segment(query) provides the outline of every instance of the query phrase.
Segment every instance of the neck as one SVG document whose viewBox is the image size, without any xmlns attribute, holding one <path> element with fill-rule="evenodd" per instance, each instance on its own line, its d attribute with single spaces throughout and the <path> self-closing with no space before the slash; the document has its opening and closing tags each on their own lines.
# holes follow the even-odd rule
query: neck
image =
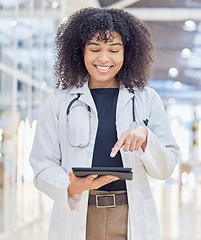
<svg viewBox="0 0 201 240">
<path fill-rule="evenodd" d="M 88 85 L 90 89 L 99 88 L 119 88 L 119 82 L 115 79 L 112 81 L 97 81 L 93 79 L 90 78 L 89 81 Z"/>
</svg>

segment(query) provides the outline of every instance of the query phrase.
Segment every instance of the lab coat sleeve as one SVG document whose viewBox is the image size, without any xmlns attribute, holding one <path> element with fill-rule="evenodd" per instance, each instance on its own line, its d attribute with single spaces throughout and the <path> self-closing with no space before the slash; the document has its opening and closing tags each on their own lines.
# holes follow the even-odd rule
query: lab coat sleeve
<svg viewBox="0 0 201 240">
<path fill-rule="evenodd" d="M 35 135 L 34 141 L 32 149 L 30 156 L 30 163 L 33 169 L 34 173 L 34 183 L 37 188 L 46 194 L 52 199 L 60 204 L 62 204 L 65 208 L 70 209 L 75 207 L 69 206 L 67 189 L 69 184 L 69 178 L 67 173 L 61 166 L 61 153 L 59 137 L 59 126 L 58 122 L 59 114 L 59 107 L 58 100 L 53 92 L 46 100 L 42 108 L 42 110 L 38 120 Z M 74 195 L 74 200 L 72 199 L 70 200 L 72 205 L 75 205 L 75 202 L 79 200 Z"/>
<path fill-rule="evenodd" d="M 152 177 L 158 179 L 164 180 L 170 177 L 178 161 L 179 155 L 179 148 L 175 141 L 170 129 L 169 122 L 162 102 L 160 98 L 156 92 L 152 88 L 152 95 L 150 103 L 150 112 L 148 130 L 147 145 L 144 153 L 140 157 L 148 174 Z"/>
</svg>

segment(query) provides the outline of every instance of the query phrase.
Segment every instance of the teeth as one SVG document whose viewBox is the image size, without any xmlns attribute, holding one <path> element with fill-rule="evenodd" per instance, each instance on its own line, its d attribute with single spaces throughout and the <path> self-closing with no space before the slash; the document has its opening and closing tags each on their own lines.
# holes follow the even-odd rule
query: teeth
<svg viewBox="0 0 201 240">
<path fill-rule="evenodd" d="M 111 66 L 107 67 L 103 67 L 99 66 L 96 65 L 97 68 L 103 70 L 108 70 L 110 67 Z"/>
</svg>

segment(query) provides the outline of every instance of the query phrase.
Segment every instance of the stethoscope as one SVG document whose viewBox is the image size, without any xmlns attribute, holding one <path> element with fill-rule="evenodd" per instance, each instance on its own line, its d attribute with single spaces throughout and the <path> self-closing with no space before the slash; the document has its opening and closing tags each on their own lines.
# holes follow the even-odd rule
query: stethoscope
<svg viewBox="0 0 201 240">
<path fill-rule="evenodd" d="M 133 95 L 132 102 L 132 109 L 133 121 L 131 125 L 130 124 L 130 128 L 137 126 L 139 124 L 136 122 L 135 111 L 135 95 L 133 90 L 134 97 Z M 81 95 L 82 94 L 78 93 L 76 98 L 73 99 L 69 104 L 66 111 L 67 118 L 67 122 L 69 121 L 69 117 L 73 104 L 77 101 L 78 101 Z M 90 136 L 87 141 L 76 144 L 69 140 L 68 138 L 70 146 L 77 148 L 84 148 L 88 146 L 90 142 Z M 90 106 L 86 104 L 89 117 L 89 126 L 91 126 L 91 108 Z M 91 127 L 89 130 L 89 136 L 91 133 Z M 82 136 L 82 134 L 79 135 Z M 83 128 L 85 127 L 84 125 Z M 81 115 L 80 117 L 82 117 Z"/>
</svg>

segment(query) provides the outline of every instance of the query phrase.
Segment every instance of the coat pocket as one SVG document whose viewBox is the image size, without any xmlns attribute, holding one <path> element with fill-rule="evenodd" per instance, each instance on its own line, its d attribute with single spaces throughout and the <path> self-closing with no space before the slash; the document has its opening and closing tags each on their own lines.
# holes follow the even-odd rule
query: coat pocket
<svg viewBox="0 0 201 240">
<path fill-rule="evenodd" d="M 136 163 L 137 161 L 137 165 L 141 165 L 142 167 L 143 163 L 141 159 L 137 159 Z"/>
<path fill-rule="evenodd" d="M 153 198 L 149 199 L 147 199 L 143 201 L 143 206 L 145 221 L 146 236 L 146 240 L 161 240 L 160 229 L 157 213 L 155 202 Z"/>
</svg>

